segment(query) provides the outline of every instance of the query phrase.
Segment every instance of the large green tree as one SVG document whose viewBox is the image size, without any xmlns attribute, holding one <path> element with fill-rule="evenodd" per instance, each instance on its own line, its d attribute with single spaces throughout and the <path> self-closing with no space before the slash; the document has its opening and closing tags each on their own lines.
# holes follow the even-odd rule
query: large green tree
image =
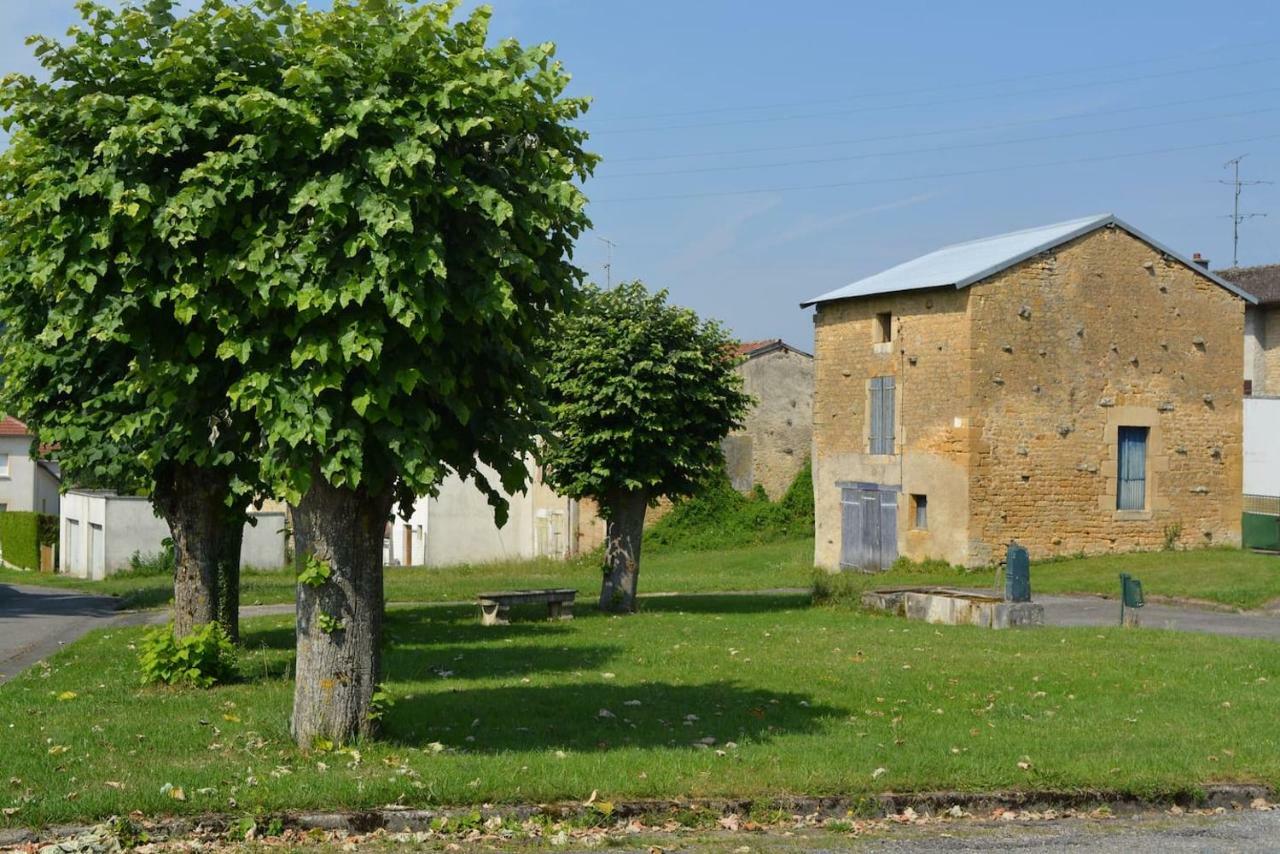
<svg viewBox="0 0 1280 854">
<path fill-rule="evenodd" d="M 44 36 L 31 39 L 46 79 L 10 74 L 0 86 L 0 106 L 11 141 L 0 159 L 0 317 L 5 322 L 3 408 L 27 421 L 40 442 L 54 445 L 69 482 L 150 491 L 175 541 L 175 630 L 179 635 L 219 618 L 234 638 L 237 632 L 239 554 L 257 443 L 253 421 L 229 410 L 226 394 L 242 367 L 215 354 L 227 307 L 205 306 L 201 295 L 218 280 L 232 256 L 214 233 L 192 234 L 184 193 L 201 164 L 232 149 L 245 128 L 216 93 L 222 78 L 236 79 L 236 71 L 224 69 L 234 31 L 211 14 L 192 20 L 178 39 L 170 2 L 156 1 L 115 11 L 94 3 L 79 3 L 83 21 L 64 44 Z"/>
<path fill-rule="evenodd" d="M 692 310 L 668 304 L 666 290 L 650 294 L 639 281 L 604 290 L 588 286 L 576 310 L 557 326 L 547 342 L 547 386 L 552 413 L 543 458 L 549 481 L 569 497 L 596 499 L 607 526 L 600 608 L 625 613 L 635 611 L 645 508 L 659 498 L 689 495 L 724 462 L 720 442 L 742 419 L 750 402 L 735 369 L 734 341 L 717 322 L 700 320 Z"/>
</svg>

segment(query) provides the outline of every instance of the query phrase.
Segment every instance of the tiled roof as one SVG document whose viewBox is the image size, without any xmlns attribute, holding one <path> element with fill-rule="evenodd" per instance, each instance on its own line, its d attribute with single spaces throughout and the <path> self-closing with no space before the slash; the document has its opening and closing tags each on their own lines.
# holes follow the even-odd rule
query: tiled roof
<svg viewBox="0 0 1280 854">
<path fill-rule="evenodd" d="M 0 417 L 0 436 L 15 437 L 29 436 L 30 432 L 24 423 L 16 419 L 9 416 Z"/>
<path fill-rule="evenodd" d="M 1248 267 L 1236 267 L 1217 271 L 1217 275 L 1256 297 L 1262 306 L 1280 305 L 1280 264 L 1272 264 Z"/>
<path fill-rule="evenodd" d="M 760 355 L 782 349 L 806 356 L 811 355 L 788 344 L 778 337 L 773 339 L 764 339 L 746 342 L 741 342 L 735 347 L 734 352 L 737 357 L 748 359 Z"/>
</svg>

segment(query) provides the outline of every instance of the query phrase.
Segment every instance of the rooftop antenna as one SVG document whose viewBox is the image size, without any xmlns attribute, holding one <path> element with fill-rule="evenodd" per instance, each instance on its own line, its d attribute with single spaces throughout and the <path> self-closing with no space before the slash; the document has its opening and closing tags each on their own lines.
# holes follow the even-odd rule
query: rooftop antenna
<svg viewBox="0 0 1280 854">
<path fill-rule="evenodd" d="M 1229 215 L 1233 222 L 1233 253 L 1232 267 L 1238 267 L 1238 256 L 1239 226 L 1242 222 L 1255 217 L 1266 217 L 1267 213 L 1240 213 L 1240 201 L 1243 186 L 1270 184 L 1274 182 L 1261 180 L 1240 180 L 1240 163 L 1248 154 L 1243 154 L 1226 162 L 1222 168 L 1233 169 L 1233 179 L 1229 181 L 1219 179 L 1219 183 L 1234 187 L 1234 202 L 1233 213 Z"/>
<path fill-rule="evenodd" d="M 611 288 L 612 284 L 611 280 L 613 263 L 613 251 L 617 244 L 613 241 L 607 238 L 597 235 L 597 239 L 607 245 L 607 261 L 603 266 L 606 273 L 607 287 Z"/>
</svg>

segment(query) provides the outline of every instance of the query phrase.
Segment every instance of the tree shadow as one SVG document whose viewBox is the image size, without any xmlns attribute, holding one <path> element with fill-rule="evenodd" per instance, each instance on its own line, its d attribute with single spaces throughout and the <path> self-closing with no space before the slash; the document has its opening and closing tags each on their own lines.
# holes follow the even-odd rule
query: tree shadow
<svg viewBox="0 0 1280 854">
<path fill-rule="evenodd" d="M 440 646 L 394 646 L 384 654 L 384 673 L 397 681 L 469 680 L 476 679 L 523 677 L 543 673 L 559 673 L 598 669 L 623 651 L 621 647 L 606 645 L 578 646 L 559 648 L 524 644 L 482 645 L 450 645 Z"/>
<path fill-rule="evenodd" d="M 844 710 L 814 703 L 808 695 L 751 688 L 733 682 L 723 681 L 696 685 L 655 683 L 633 686 L 602 684 L 461 688 L 423 692 L 399 699 L 384 718 L 386 738 L 395 743 L 420 748 L 435 742 L 470 753 L 558 749 L 584 751 L 635 748 L 723 749 L 727 742 L 765 741 L 779 735 L 814 732 L 823 728 L 825 720 L 848 713 Z"/>
<path fill-rule="evenodd" d="M 639 608 L 642 613 L 754 614 L 808 608 L 811 604 L 811 594 L 805 593 L 698 594 L 679 594 L 666 596 L 640 597 Z"/>
</svg>

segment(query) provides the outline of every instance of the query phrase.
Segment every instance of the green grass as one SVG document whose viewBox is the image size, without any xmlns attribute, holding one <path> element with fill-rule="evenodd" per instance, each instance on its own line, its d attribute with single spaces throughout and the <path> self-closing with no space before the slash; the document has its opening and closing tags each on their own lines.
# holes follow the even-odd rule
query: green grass
<svg viewBox="0 0 1280 854">
<path fill-rule="evenodd" d="M 1050 629 L 1002 632 L 918 624 L 837 607 L 809 607 L 805 596 L 651 598 L 634 617 L 610 618 L 587 609 L 570 624 L 525 620 L 503 627 L 481 628 L 471 607 L 392 609 L 387 622 L 386 680 L 395 698 L 381 742 L 359 745 L 359 753 L 300 754 L 287 733 L 293 636 L 289 617 L 246 620 L 241 682 L 208 690 L 140 688 L 133 651 L 139 630 L 98 631 L 0 688 L 4 770 L 0 824 L 38 825 L 118 814 L 223 811 L 246 813 L 292 809 L 572 800 L 698 796 L 757 796 L 949 789 L 1085 789 L 1150 796 L 1190 792 L 1205 783 L 1228 780 L 1280 785 L 1280 741 L 1274 718 L 1280 703 L 1280 659 L 1272 642 L 1154 631 Z M 180 787 L 186 800 L 173 800 L 165 786 Z"/>
<path fill-rule="evenodd" d="M 702 592 L 807 587 L 811 581 L 813 544 L 807 538 L 758 546 L 694 552 L 661 552 L 644 556 L 640 578 L 640 592 Z M 515 588 L 574 587 L 584 600 L 598 595 L 600 583 L 599 558 L 592 556 L 572 561 L 540 560 L 503 562 L 434 569 L 419 567 L 388 567 L 385 572 L 384 588 L 389 602 L 438 602 L 471 600 L 480 592 Z M 29 573 L 0 568 L 0 583 L 54 586 L 119 597 L 125 607 L 161 607 L 172 600 L 172 578 L 149 573 L 121 573 L 97 582 L 64 576 Z M 244 604 L 293 602 L 296 584 L 292 572 L 247 570 L 242 574 L 241 599 Z"/>
<path fill-rule="evenodd" d="M 1131 553 L 1031 562 L 1032 594 L 1079 593 L 1099 594 L 1114 598 L 1119 596 L 1119 574 L 1126 571 L 1142 581 L 1146 596 L 1198 600 L 1241 609 L 1259 608 L 1280 598 L 1280 557 L 1230 548 L 1211 548 L 1194 550 Z M 875 574 L 845 573 L 840 579 L 841 587 L 853 592 L 873 587 L 915 584 L 943 584 L 972 587 L 991 587 L 996 576 L 993 568 L 968 571 L 936 563 L 914 564 L 903 561 L 887 572 Z"/>
</svg>

